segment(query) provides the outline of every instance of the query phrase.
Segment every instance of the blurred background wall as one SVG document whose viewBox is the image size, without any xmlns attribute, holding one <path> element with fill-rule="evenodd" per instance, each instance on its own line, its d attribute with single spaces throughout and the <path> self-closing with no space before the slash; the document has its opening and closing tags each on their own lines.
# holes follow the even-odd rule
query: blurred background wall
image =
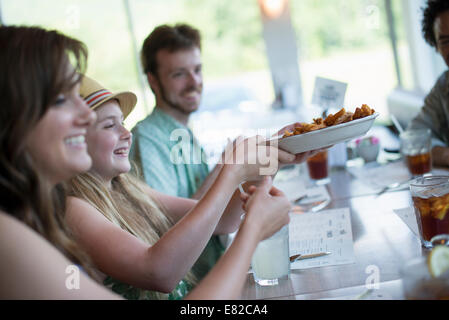
<svg viewBox="0 0 449 320">
<path fill-rule="evenodd" d="M 378 122 L 388 124 L 390 112 L 394 113 L 404 125 L 421 104 L 424 96 L 444 68 L 442 61 L 431 48 L 424 43 L 420 31 L 421 8 L 425 0 L 162 0 L 0 0 L 0 19 L 3 24 L 35 25 L 57 29 L 86 43 L 89 49 L 88 73 L 112 90 L 132 90 L 139 96 L 138 106 L 125 123 L 130 128 L 149 113 L 155 105 L 153 97 L 140 68 L 139 53 L 142 42 L 155 26 L 166 23 L 186 22 L 201 30 L 203 38 L 204 95 L 200 112 L 213 114 L 214 121 L 230 110 L 251 114 L 275 108 L 280 111 L 284 109 L 299 110 L 310 106 L 315 77 L 319 76 L 348 83 L 344 108 L 351 110 L 365 102 L 381 113 Z M 280 93 L 290 90 L 295 98 L 287 103 L 279 99 Z"/>
</svg>

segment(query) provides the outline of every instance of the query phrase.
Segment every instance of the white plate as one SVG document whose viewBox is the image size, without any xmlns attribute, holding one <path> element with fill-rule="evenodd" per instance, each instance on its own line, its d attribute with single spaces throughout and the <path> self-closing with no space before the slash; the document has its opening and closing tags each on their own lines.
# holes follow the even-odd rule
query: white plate
<svg viewBox="0 0 449 320">
<path fill-rule="evenodd" d="M 379 115 L 377 112 L 372 115 L 345 123 L 297 135 L 281 138 L 278 141 L 278 147 L 293 154 L 295 154 L 327 147 L 359 137 L 365 134 L 371 127 L 375 119 Z"/>
</svg>

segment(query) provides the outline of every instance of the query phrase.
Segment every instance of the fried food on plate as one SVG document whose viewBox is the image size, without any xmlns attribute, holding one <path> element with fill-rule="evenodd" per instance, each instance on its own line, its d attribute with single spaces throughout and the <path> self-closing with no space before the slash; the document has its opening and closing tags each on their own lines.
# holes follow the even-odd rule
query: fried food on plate
<svg viewBox="0 0 449 320">
<path fill-rule="evenodd" d="M 356 108 L 355 113 L 348 112 L 343 108 L 333 115 L 334 114 L 329 114 L 325 119 L 319 118 L 313 119 L 313 123 L 310 124 L 306 123 L 300 123 L 300 126 L 291 131 L 286 130 L 283 136 L 283 138 L 290 136 L 296 135 L 313 131 L 340 124 L 352 121 L 358 119 L 366 117 L 374 114 L 375 110 L 370 108 L 368 105 L 364 104 L 360 108 Z"/>
</svg>

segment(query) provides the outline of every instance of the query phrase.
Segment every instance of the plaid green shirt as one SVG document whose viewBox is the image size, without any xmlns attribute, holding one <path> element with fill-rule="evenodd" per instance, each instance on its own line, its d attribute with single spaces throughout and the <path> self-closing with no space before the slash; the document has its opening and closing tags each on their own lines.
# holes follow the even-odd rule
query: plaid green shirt
<svg viewBox="0 0 449 320">
<path fill-rule="evenodd" d="M 179 197 L 189 198 L 195 193 L 209 173 L 204 151 L 194 137 L 192 131 L 156 107 L 150 115 L 136 125 L 133 129 L 133 143 L 130 153 L 130 157 L 140 169 L 144 176 L 145 181 L 154 189 L 166 194 Z M 218 260 L 224 251 L 224 247 L 217 236 L 213 236 L 208 243 L 192 270 L 198 279 L 202 279 Z"/>
<path fill-rule="evenodd" d="M 194 137 L 190 129 L 186 127 L 156 107 L 150 115 L 135 126 L 132 131 L 134 141 L 130 153 L 130 158 L 139 166 L 148 185 L 157 190 L 169 195 L 181 197 L 190 198 L 197 190 L 209 173 L 208 167 L 205 161 L 205 157 L 204 152 Z"/>
</svg>

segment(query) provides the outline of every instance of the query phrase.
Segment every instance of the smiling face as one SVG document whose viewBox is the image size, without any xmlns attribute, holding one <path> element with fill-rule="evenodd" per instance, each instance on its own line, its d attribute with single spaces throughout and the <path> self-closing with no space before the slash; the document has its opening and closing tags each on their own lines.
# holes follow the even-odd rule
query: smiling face
<svg viewBox="0 0 449 320">
<path fill-rule="evenodd" d="M 449 68 L 449 10 L 442 13 L 435 19 L 434 26 L 434 32 L 437 45 L 437 49 L 439 53 L 440 53 L 446 64 Z"/>
<path fill-rule="evenodd" d="M 90 157 L 87 152 L 87 146 L 85 142 L 85 137 L 88 128 L 95 120 L 95 113 L 89 109 L 83 100 L 79 95 L 79 83 L 67 92 L 59 94 L 54 105 L 50 106 L 44 115 L 31 132 L 26 143 L 27 148 L 31 156 L 41 172 L 54 184 L 64 181 L 78 174 L 89 170 L 92 162 Z"/>
<path fill-rule="evenodd" d="M 117 100 L 110 100 L 96 109 L 97 119 L 96 123 L 89 129 L 86 136 L 88 147 L 88 151 L 92 159 L 92 166 L 91 170 L 102 177 L 105 181 L 109 181 L 120 174 L 128 172 L 131 168 L 128 157 L 129 151 L 132 141 L 132 135 L 123 125 L 123 115 Z"/>
<path fill-rule="evenodd" d="M 156 76 L 151 74 L 148 75 L 151 86 L 155 92 L 156 98 L 156 102 L 159 107 L 166 107 L 183 114 L 188 115 L 198 109 L 200 103 L 203 86 L 202 70 L 201 53 L 199 48 L 195 47 L 194 48 L 170 52 L 167 50 L 161 50 L 156 54 L 158 68 Z"/>
</svg>

